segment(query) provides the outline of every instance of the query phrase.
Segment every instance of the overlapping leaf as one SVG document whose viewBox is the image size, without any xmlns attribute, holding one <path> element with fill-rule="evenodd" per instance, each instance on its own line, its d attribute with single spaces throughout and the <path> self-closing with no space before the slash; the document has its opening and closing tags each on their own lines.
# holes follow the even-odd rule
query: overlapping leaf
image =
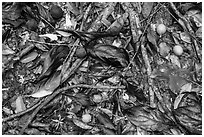
<svg viewBox="0 0 204 137">
<path fill-rule="evenodd" d="M 162 131 L 169 128 L 171 122 L 166 119 L 165 118 L 164 114 L 163 114 L 158 110 L 153 110 L 147 107 L 143 106 L 136 106 L 128 110 L 127 116 L 130 121 L 132 124 L 148 131 Z"/>
<path fill-rule="evenodd" d="M 177 119 L 180 123 L 182 125 L 190 132 L 193 134 L 201 134 L 202 132 L 202 114 L 201 97 L 196 95 L 195 93 L 187 93 L 183 95 L 180 102 L 178 106 L 179 107 L 174 110 L 174 113 Z"/>
<path fill-rule="evenodd" d="M 125 49 L 115 47 L 115 46 L 103 44 L 98 44 L 96 45 L 91 48 L 90 48 L 87 50 L 89 55 L 95 59 L 96 59 L 102 62 L 115 67 L 123 67 L 123 68 L 127 66 L 129 62 L 129 58 L 128 54 Z"/>
</svg>

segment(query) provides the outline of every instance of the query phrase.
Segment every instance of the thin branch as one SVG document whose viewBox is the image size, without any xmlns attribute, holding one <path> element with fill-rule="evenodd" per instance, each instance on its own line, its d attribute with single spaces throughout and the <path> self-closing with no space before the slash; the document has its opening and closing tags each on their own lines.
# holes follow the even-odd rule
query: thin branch
<svg viewBox="0 0 204 137">
<path fill-rule="evenodd" d="M 39 101 L 39 102 L 27 109 L 18 113 L 11 115 L 5 118 L 3 118 L 2 122 L 5 122 L 17 117 L 18 117 L 27 113 L 33 110 L 37 107 L 42 103 L 42 100 Z"/>
</svg>

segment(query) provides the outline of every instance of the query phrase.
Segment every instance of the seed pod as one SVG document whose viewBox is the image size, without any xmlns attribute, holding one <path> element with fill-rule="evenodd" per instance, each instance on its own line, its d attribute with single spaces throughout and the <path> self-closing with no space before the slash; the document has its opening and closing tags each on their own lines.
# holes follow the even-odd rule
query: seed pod
<svg viewBox="0 0 204 137">
<path fill-rule="evenodd" d="M 127 51 L 125 49 L 116 47 L 111 45 L 103 44 L 98 44 L 87 48 L 88 55 L 89 55 L 93 58 L 98 60 L 102 62 L 112 66 L 115 67 L 119 68 L 123 68 L 127 66 L 129 62 L 129 57 Z"/>
</svg>

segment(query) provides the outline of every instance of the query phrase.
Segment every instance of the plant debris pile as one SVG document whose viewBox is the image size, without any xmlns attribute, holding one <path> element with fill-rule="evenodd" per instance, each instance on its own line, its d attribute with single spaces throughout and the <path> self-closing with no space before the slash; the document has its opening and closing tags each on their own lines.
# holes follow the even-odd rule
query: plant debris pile
<svg viewBox="0 0 204 137">
<path fill-rule="evenodd" d="M 131 2 L 110 2 L 28 2 L 2 2 L 2 9 L 2 120 L 2 133 L 6 135 L 16 134 L 41 135 L 163 135 L 202 135 L 202 3 L 192 2 Z"/>
</svg>

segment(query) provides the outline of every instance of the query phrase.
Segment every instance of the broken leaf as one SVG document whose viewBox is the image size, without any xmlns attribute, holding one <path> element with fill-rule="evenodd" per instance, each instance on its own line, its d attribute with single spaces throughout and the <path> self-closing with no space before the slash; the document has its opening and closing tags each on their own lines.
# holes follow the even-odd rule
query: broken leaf
<svg viewBox="0 0 204 137">
<path fill-rule="evenodd" d="M 15 51 L 13 51 L 10 47 L 9 48 L 7 44 L 3 44 L 2 47 L 2 55 L 11 55 L 15 53 Z"/>
<path fill-rule="evenodd" d="M 181 40 L 183 40 L 185 42 L 190 44 L 191 43 L 191 39 L 189 34 L 186 32 L 181 32 L 180 35 Z"/>
<path fill-rule="evenodd" d="M 6 107 L 4 107 L 2 108 L 2 112 L 3 112 L 9 115 L 13 114 L 13 111 L 10 109 Z"/>
<path fill-rule="evenodd" d="M 186 92 L 191 92 L 192 88 L 192 83 L 188 83 L 184 85 L 181 87 L 181 93 Z"/>
<path fill-rule="evenodd" d="M 179 94 L 176 98 L 174 102 L 174 109 L 177 109 L 184 95 L 185 94 Z"/>
<path fill-rule="evenodd" d="M 201 39 L 202 39 L 202 26 L 201 28 L 200 26 L 196 32 L 196 36 Z"/>
<path fill-rule="evenodd" d="M 31 53 L 23 57 L 21 60 L 22 63 L 27 63 L 33 61 L 35 59 L 37 59 L 35 58 L 39 55 L 38 54 L 37 52 L 31 52 Z"/>
<path fill-rule="evenodd" d="M 42 34 L 44 35 L 39 35 L 39 37 L 46 37 L 51 39 L 51 41 L 57 41 L 58 39 L 57 35 L 55 34 Z"/>
<path fill-rule="evenodd" d="M 15 109 L 16 113 L 26 110 L 26 107 L 23 100 L 22 96 L 18 96 L 15 103 L 16 103 L 16 111 Z"/>
</svg>

